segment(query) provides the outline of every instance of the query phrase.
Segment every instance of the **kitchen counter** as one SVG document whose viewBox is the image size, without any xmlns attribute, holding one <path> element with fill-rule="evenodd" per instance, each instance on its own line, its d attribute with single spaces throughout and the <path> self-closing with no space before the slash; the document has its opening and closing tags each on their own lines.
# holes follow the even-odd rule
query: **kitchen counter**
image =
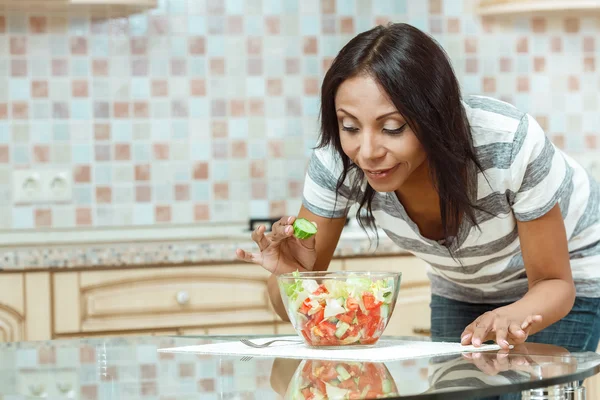
<svg viewBox="0 0 600 400">
<path fill-rule="evenodd" d="M 250 233 L 241 225 L 218 225 L 216 226 L 195 226 L 147 228 L 114 230 L 100 229 L 85 231 L 53 231 L 26 233 L 7 233 L 5 238 L 0 237 L 0 269 L 5 271 L 36 270 L 64 268 L 77 269 L 106 267 L 173 266 L 236 262 L 235 249 L 240 248 L 257 252 L 257 245 L 250 240 Z M 359 227 L 349 227 L 344 230 L 334 254 L 334 258 L 341 258 L 406 254 L 386 236 L 384 232 L 380 231 L 378 247 Z"/>
<path fill-rule="evenodd" d="M 201 337 L 146 337 L 108 338 L 0 344 L 0 398 L 29 398 L 98 400 L 155 398 L 168 399 L 243 399 L 252 400 L 297 399 L 301 390 L 308 386 L 329 388 L 319 382 L 336 385 L 339 368 L 343 367 L 358 379 L 345 382 L 351 387 L 363 388 L 369 385 L 372 397 L 379 391 L 388 391 L 386 398 L 422 400 L 445 399 L 460 399 L 523 391 L 555 385 L 553 390 L 561 389 L 565 384 L 573 384 L 597 373 L 600 368 L 600 356 L 595 353 L 576 353 L 557 346 L 526 344 L 503 356 L 495 351 L 480 353 L 477 357 L 458 354 L 385 362 L 345 362 L 276 358 L 244 357 L 158 352 L 162 348 L 211 343 L 240 338 L 230 337 L 205 336 Z M 404 337 L 395 339 L 414 340 L 420 339 Z M 351 398 L 365 399 L 365 395 Z"/>
</svg>

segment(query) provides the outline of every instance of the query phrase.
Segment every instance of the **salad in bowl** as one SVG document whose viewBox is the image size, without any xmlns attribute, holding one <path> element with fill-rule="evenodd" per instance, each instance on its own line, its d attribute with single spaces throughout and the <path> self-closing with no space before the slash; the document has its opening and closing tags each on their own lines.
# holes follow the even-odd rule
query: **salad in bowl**
<svg viewBox="0 0 600 400">
<path fill-rule="evenodd" d="M 278 283 L 286 311 L 295 330 L 309 346 L 332 346 L 371 345 L 376 343 L 385 329 L 394 309 L 399 291 L 401 273 L 379 272 L 296 272 L 278 276 Z"/>
</svg>

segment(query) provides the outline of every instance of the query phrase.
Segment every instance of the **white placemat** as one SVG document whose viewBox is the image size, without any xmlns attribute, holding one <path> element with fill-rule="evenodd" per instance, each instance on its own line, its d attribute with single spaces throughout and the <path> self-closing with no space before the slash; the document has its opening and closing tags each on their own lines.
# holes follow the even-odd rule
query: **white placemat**
<svg viewBox="0 0 600 400">
<path fill-rule="evenodd" d="M 322 349 L 309 347 L 300 342 L 276 342 L 265 348 L 254 348 L 237 341 L 233 341 L 210 344 L 158 349 L 159 352 L 209 354 L 237 356 L 244 356 L 278 358 L 313 359 L 327 359 L 343 361 L 387 361 L 409 359 L 466 352 L 473 352 L 499 350 L 499 345 L 483 345 L 477 348 L 471 345 L 465 347 L 459 343 L 393 340 L 380 339 L 376 345 L 367 347 L 342 347 L 334 349 Z M 276 338 L 268 338 L 252 339 L 252 342 L 260 344 Z M 286 336 L 278 339 L 299 340 L 298 336 Z"/>
</svg>

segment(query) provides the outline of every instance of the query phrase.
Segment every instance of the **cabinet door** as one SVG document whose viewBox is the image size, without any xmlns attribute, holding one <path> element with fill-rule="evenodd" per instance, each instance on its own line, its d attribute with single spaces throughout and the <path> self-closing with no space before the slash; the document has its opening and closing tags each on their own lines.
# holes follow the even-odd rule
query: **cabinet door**
<svg viewBox="0 0 600 400">
<path fill-rule="evenodd" d="M 23 283 L 23 274 L 0 274 L 0 342 L 13 342 L 25 340 L 24 296 Z"/>
</svg>

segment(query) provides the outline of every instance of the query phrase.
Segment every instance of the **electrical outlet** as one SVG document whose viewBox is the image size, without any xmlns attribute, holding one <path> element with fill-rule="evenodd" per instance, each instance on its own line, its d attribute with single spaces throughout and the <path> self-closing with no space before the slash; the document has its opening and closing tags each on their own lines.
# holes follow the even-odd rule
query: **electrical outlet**
<svg viewBox="0 0 600 400">
<path fill-rule="evenodd" d="M 14 204 L 64 203 L 72 201 L 72 188 L 73 184 L 71 175 L 68 170 L 50 169 L 30 169 L 28 170 L 17 170 L 13 171 L 12 189 L 13 197 Z"/>
</svg>

